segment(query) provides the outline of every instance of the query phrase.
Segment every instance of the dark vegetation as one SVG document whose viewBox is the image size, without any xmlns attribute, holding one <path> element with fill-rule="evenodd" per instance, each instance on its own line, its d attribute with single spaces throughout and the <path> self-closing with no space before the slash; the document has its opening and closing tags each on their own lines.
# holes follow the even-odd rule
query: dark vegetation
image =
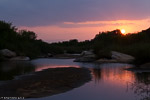
<svg viewBox="0 0 150 100">
<path fill-rule="evenodd" d="M 73 40 L 50 44 L 45 42 L 41 40 L 38 40 L 37 37 L 36 33 L 35 33 L 31 31 L 23 30 L 18 30 L 14 25 L 13 27 L 11 23 L 7 23 L 4 21 L 0 21 L 0 50 L 6 48 L 11 50 L 17 52 L 18 55 L 24 56 L 28 56 L 32 58 L 38 57 L 38 56 L 42 55 L 46 55 L 48 53 L 57 54 L 61 54 L 65 52 L 68 53 L 80 53 L 84 50 L 91 48 L 91 46 L 90 48 L 91 43 L 90 41 L 78 42 L 79 41 L 75 39 Z"/>
<path fill-rule="evenodd" d="M 150 61 L 150 28 L 146 30 L 144 30 L 142 31 L 135 34 L 136 33 L 124 35 L 121 34 L 120 30 L 117 30 L 109 32 L 104 32 L 100 33 L 97 35 L 96 36 L 93 41 L 94 41 L 94 48 L 95 52 L 100 58 L 103 57 L 110 58 L 110 51 L 112 51 L 112 50 L 120 52 L 134 56 L 136 58 L 135 63 L 139 64 L 144 63 Z"/>
<path fill-rule="evenodd" d="M 92 42 L 88 40 L 80 42 L 77 41 L 79 40 L 74 39 L 72 40 L 66 41 L 55 43 L 50 44 L 51 46 L 51 48 L 52 46 L 55 52 L 57 51 L 57 53 L 80 53 L 85 50 L 89 50 L 94 47 L 92 47 L 93 45 L 93 43 Z"/>
<path fill-rule="evenodd" d="M 72 53 L 80 53 L 85 50 L 88 50 L 93 49 L 98 58 L 110 58 L 110 51 L 112 51 L 112 50 L 128 54 L 134 56 L 136 59 L 136 63 L 142 63 L 150 61 L 150 28 L 146 30 L 144 30 L 135 34 L 131 34 L 123 35 L 121 34 L 120 30 L 109 31 L 105 32 L 101 32 L 95 36 L 95 38 L 91 40 L 88 40 L 80 42 L 76 39 L 62 42 L 54 43 L 47 43 L 41 40 L 37 40 L 37 36 L 34 32 L 25 30 L 18 31 L 16 27 L 12 26 L 12 24 L 11 23 L 7 23 L 4 21 L 0 21 L 0 49 L 2 49 L 6 48 L 15 51 L 19 55 L 23 55 L 28 56 L 32 58 L 49 53 L 53 54 Z"/>
<path fill-rule="evenodd" d="M 35 57 L 39 54 L 43 52 L 47 52 L 44 48 L 45 46 L 45 49 L 48 44 L 46 43 L 41 40 L 36 40 L 37 36 L 34 32 L 30 31 L 22 30 L 18 31 L 16 27 L 12 26 L 12 24 L 11 23 L 7 23 L 3 21 L 0 21 L 0 49 L 4 49 L 6 48 L 14 51 L 17 52 L 18 55 L 26 56 Z"/>
</svg>

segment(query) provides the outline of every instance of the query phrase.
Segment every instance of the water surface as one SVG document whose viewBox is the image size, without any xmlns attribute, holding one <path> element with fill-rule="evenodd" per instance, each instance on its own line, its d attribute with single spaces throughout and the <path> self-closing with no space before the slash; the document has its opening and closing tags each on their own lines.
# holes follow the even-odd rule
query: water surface
<svg viewBox="0 0 150 100">
<path fill-rule="evenodd" d="M 124 69 L 129 67 L 133 67 L 134 66 L 129 64 L 111 63 L 103 64 L 85 63 L 81 63 L 73 62 L 73 59 L 35 59 L 37 60 L 33 60 L 29 63 L 30 62 L 23 62 L 11 64 L 9 63 L 1 63 L 0 65 L 1 67 L 0 72 L 1 70 L 0 79 L 1 81 L 8 80 L 16 78 L 16 76 L 29 74 L 36 71 L 41 71 L 45 69 L 51 68 L 66 67 L 86 68 L 90 70 L 92 76 L 92 80 L 81 86 L 72 90 L 68 91 L 64 93 L 58 94 L 51 96 L 40 98 L 35 98 L 37 99 L 32 98 L 26 99 L 29 100 L 150 100 L 150 74 L 149 72 L 137 73 L 125 70 Z M 3 67 L 6 66 L 8 67 Z"/>
</svg>

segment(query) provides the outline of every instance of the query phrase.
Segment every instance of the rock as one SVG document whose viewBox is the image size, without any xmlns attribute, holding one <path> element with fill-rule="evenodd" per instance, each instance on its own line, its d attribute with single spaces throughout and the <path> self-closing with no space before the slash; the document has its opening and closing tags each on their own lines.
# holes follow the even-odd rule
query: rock
<svg viewBox="0 0 150 100">
<path fill-rule="evenodd" d="M 47 57 L 53 57 L 53 56 L 50 52 L 49 54 L 48 52 Z"/>
<path fill-rule="evenodd" d="M 100 59 L 94 62 L 103 63 L 117 63 L 118 61 L 114 59 Z"/>
<path fill-rule="evenodd" d="M 112 51 L 111 54 L 112 54 L 111 58 L 117 60 L 119 62 L 125 63 L 129 63 L 135 60 L 136 59 L 132 56 L 122 53 L 114 51 Z"/>
<path fill-rule="evenodd" d="M 111 58 L 113 59 L 100 59 L 94 62 L 103 63 L 129 63 L 135 60 L 135 58 L 129 55 L 122 53 L 114 51 L 111 52 Z"/>
<path fill-rule="evenodd" d="M 81 54 L 81 56 L 92 55 L 93 55 L 93 52 L 91 51 L 83 51 Z"/>
<path fill-rule="evenodd" d="M 11 58 L 16 56 L 16 53 L 12 51 L 7 49 L 2 49 L 4 50 L 0 50 L 0 54 L 5 57 Z"/>
<path fill-rule="evenodd" d="M 23 61 L 27 61 L 31 59 L 29 57 L 19 56 L 18 57 L 14 57 L 9 60 Z"/>
<path fill-rule="evenodd" d="M 90 62 L 95 61 L 96 57 L 94 53 L 91 51 L 84 51 L 79 55 L 81 56 L 77 58 L 73 61 L 76 62 Z"/>
</svg>

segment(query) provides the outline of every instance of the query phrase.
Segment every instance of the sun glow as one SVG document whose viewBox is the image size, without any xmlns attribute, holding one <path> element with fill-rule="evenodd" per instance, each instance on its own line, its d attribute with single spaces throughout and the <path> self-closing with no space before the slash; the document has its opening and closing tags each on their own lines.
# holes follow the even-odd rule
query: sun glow
<svg viewBox="0 0 150 100">
<path fill-rule="evenodd" d="M 121 29 L 121 33 L 125 35 L 126 33 L 125 29 Z"/>
</svg>

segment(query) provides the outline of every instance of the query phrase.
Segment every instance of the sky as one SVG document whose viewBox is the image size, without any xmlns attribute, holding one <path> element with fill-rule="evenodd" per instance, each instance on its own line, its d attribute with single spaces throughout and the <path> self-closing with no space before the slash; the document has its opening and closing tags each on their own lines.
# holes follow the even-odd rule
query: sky
<svg viewBox="0 0 150 100">
<path fill-rule="evenodd" d="M 79 41 L 83 41 L 85 40 L 94 38 L 94 36 L 100 32 L 105 31 L 109 31 L 117 29 L 125 29 L 127 33 L 139 32 L 140 31 L 146 29 L 150 27 L 150 0 L 0 0 L 0 20 L 5 20 L 6 22 L 10 22 L 12 23 L 20 29 L 24 29 L 28 30 L 33 31 L 38 34 L 38 38 L 43 40 L 47 42 L 51 42 L 64 41 L 72 39 L 78 39 Z"/>
</svg>

